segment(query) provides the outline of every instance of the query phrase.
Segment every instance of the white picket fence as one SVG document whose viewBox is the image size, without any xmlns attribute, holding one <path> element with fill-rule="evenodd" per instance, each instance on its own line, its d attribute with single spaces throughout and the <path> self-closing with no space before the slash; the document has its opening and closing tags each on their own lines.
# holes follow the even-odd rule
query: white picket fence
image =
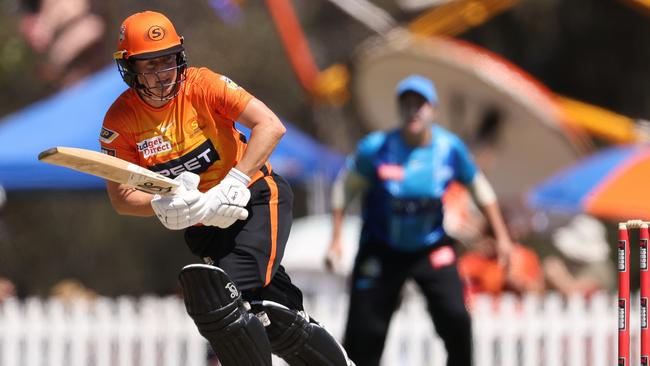
<svg viewBox="0 0 650 366">
<path fill-rule="evenodd" d="M 25 301 L 9 300 L 0 305 L 0 366 L 101 366 L 182 365 L 191 366 L 206 365 L 206 345 L 185 312 L 182 300 L 173 297 L 165 298 L 144 297 L 139 299 L 123 298 L 101 298 L 93 303 L 79 302 L 70 305 L 54 300 L 29 299 Z M 616 302 L 614 296 L 596 295 L 588 303 L 578 296 L 565 303 L 559 296 L 549 295 L 543 298 L 529 297 L 520 300 L 505 295 L 497 300 L 484 297 L 476 299 L 473 307 L 475 356 L 476 366 L 539 366 L 543 365 L 600 366 L 615 364 L 616 346 Z M 446 357 L 443 343 L 433 335 L 433 328 L 421 296 L 410 294 L 393 319 L 382 364 L 394 366 L 444 366 Z M 306 297 L 306 308 L 337 337 L 341 336 L 346 314 L 346 300 L 345 295 L 333 296 L 329 292 Z M 638 304 L 631 315 L 633 339 L 638 339 Z"/>
</svg>

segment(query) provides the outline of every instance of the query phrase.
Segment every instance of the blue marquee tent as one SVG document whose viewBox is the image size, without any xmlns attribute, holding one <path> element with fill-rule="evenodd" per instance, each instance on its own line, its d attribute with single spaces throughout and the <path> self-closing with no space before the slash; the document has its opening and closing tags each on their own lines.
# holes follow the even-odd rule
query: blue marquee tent
<svg viewBox="0 0 650 366">
<path fill-rule="evenodd" d="M 69 146 L 97 150 L 98 146 L 97 138 L 104 114 L 112 102 L 126 87 L 113 67 L 108 67 L 70 88 L 0 120 L 0 184 L 9 190 L 26 189 L 88 189 L 103 188 L 104 184 L 101 179 L 67 169 L 39 162 L 37 158 L 38 153 L 53 146 Z M 296 182 L 307 181 L 318 176 L 331 179 L 342 164 L 343 159 L 341 155 L 322 145 L 300 131 L 284 120 L 288 132 L 278 146 L 271 158 L 274 169 L 291 181 Z"/>
</svg>

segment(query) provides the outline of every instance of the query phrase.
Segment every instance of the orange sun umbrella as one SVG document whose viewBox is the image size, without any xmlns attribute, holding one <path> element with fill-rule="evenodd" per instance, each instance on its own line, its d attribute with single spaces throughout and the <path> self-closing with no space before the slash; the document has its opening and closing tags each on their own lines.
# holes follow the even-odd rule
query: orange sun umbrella
<svg viewBox="0 0 650 366">
<path fill-rule="evenodd" d="M 617 219 L 650 219 L 650 145 L 628 145 L 604 150 L 591 156 L 550 178 L 533 189 L 528 196 L 529 205 L 534 208 L 553 212 L 570 213 L 584 212 L 604 218 Z"/>
</svg>

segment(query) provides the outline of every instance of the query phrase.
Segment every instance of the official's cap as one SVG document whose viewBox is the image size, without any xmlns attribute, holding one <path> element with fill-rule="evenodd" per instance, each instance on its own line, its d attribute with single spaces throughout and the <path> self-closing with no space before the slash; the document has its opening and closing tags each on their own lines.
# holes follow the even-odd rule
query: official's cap
<svg viewBox="0 0 650 366">
<path fill-rule="evenodd" d="M 422 96 L 432 105 L 437 105 L 438 101 L 437 93 L 434 85 L 432 81 L 422 76 L 418 75 L 411 75 L 400 81 L 396 89 L 398 97 L 407 92 L 413 92 L 418 94 Z"/>
</svg>

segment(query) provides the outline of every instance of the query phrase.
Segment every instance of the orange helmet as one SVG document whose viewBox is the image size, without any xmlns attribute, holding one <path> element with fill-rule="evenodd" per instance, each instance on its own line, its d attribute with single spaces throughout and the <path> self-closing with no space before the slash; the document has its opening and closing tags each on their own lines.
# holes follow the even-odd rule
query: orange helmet
<svg viewBox="0 0 650 366">
<path fill-rule="evenodd" d="M 128 59 L 132 57 L 139 59 L 153 58 L 182 51 L 183 51 L 183 38 L 178 35 L 173 25 L 169 19 L 161 13 L 150 11 L 135 13 L 124 20 L 120 28 L 117 50 L 114 54 L 114 59 Z"/>
<path fill-rule="evenodd" d="M 123 80 L 131 87 L 138 89 L 150 96 L 152 95 L 151 88 L 142 84 L 133 68 L 134 61 L 155 58 L 173 54 L 177 54 L 177 61 L 178 77 L 174 82 L 175 86 L 172 94 L 161 97 L 163 99 L 171 99 L 177 93 L 181 83 L 184 79 L 184 72 L 187 64 L 183 44 L 183 37 L 178 35 L 171 21 L 163 14 L 152 11 L 143 11 L 127 17 L 123 22 L 120 28 L 117 50 L 113 55 Z"/>
</svg>

